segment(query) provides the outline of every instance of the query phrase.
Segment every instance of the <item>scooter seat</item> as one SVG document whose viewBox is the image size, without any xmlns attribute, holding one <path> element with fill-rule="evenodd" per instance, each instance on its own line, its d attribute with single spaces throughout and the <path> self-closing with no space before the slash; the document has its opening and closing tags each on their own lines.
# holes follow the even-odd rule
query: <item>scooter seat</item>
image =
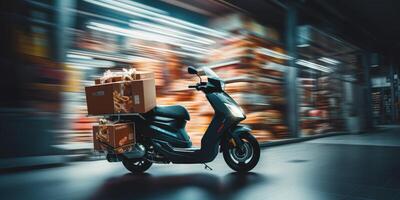
<svg viewBox="0 0 400 200">
<path fill-rule="evenodd" d="M 190 120 L 190 116 L 187 110 L 182 106 L 178 105 L 174 105 L 172 106 L 156 106 L 153 110 L 153 114 L 157 116 L 166 117 L 168 117 L 176 119 Z"/>
</svg>

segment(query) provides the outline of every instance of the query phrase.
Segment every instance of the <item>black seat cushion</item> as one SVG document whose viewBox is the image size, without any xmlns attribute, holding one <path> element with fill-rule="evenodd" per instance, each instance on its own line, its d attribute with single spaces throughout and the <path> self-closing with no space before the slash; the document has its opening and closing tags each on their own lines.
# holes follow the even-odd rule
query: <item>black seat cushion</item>
<svg viewBox="0 0 400 200">
<path fill-rule="evenodd" d="M 178 119 L 190 120 L 190 117 L 188 111 L 182 106 L 178 105 L 175 105 L 171 106 L 156 106 L 153 110 L 153 114 L 157 116 L 168 117 Z"/>
</svg>

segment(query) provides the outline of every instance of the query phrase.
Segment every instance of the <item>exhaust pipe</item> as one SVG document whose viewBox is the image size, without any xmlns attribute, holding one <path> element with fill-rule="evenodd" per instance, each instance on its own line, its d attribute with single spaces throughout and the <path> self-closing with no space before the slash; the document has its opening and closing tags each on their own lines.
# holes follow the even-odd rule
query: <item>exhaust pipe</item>
<svg viewBox="0 0 400 200">
<path fill-rule="evenodd" d="M 125 152 L 124 151 L 123 156 L 129 159 L 140 158 L 141 158 L 145 155 L 146 151 L 145 147 L 143 145 L 136 143 L 138 144 L 134 144 L 131 151 Z"/>
</svg>

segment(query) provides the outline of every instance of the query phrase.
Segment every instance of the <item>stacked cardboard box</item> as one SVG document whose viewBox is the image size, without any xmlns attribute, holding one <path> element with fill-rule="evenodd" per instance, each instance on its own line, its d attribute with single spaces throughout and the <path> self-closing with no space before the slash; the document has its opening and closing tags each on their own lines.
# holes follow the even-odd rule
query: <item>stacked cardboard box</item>
<svg viewBox="0 0 400 200">
<path fill-rule="evenodd" d="M 156 107 L 156 93 L 154 76 L 153 72 L 137 71 L 133 69 L 127 70 L 121 71 L 108 71 L 100 78 L 95 80 L 95 85 L 86 87 L 85 89 L 88 114 L 91 115 L 117 115 L 123 113 L 145 113 Z M 93 137 L 94 149 L 100 151 L 112 151 L 116 153 L 121 153 L 130 149 L 135 140 L 135 131 L 133 123 L 121 123 L 105 121 L 98 125 L 93 126 Z"/>
<path fill-rule="evenodd" d="M 100 115 L 124 113 L 145 113 L 152 109 L 156 104 L 156 98 L 154 74 L 150 72 L 139 72 L 132 75 L 131 79 L 125 80 L 125 76 L 115 73 L 103 79 L 99 84 L 99 80 L 95 80 L 96 85 L 87 87 L 85 88 L 88 111 L 88 115 Z"/>
<path fill-rule="evenodd" d="M 118 123 L 116 124 L 101 124 L 93 126 L 93 139 L 94 149 L 98 151 L 113 151 L 117 153 L 123 153 L 131 148 L 135 141 L 135 132 L 134 123 Z"/>
</svg>

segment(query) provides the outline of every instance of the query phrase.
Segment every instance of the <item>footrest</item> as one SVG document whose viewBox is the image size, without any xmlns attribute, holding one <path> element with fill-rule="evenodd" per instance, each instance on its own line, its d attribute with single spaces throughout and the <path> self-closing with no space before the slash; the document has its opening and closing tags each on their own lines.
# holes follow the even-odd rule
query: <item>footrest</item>
<svg viewBox="0 0 400 200">
<path fill-rule="evenodd" d="M 173 147 L 172 149 L 175 151 L 184 152 L 193 152 L 198 151 L 202 148 L 197 147 L 185 148 L 177 148 Z"/>
</svg>

